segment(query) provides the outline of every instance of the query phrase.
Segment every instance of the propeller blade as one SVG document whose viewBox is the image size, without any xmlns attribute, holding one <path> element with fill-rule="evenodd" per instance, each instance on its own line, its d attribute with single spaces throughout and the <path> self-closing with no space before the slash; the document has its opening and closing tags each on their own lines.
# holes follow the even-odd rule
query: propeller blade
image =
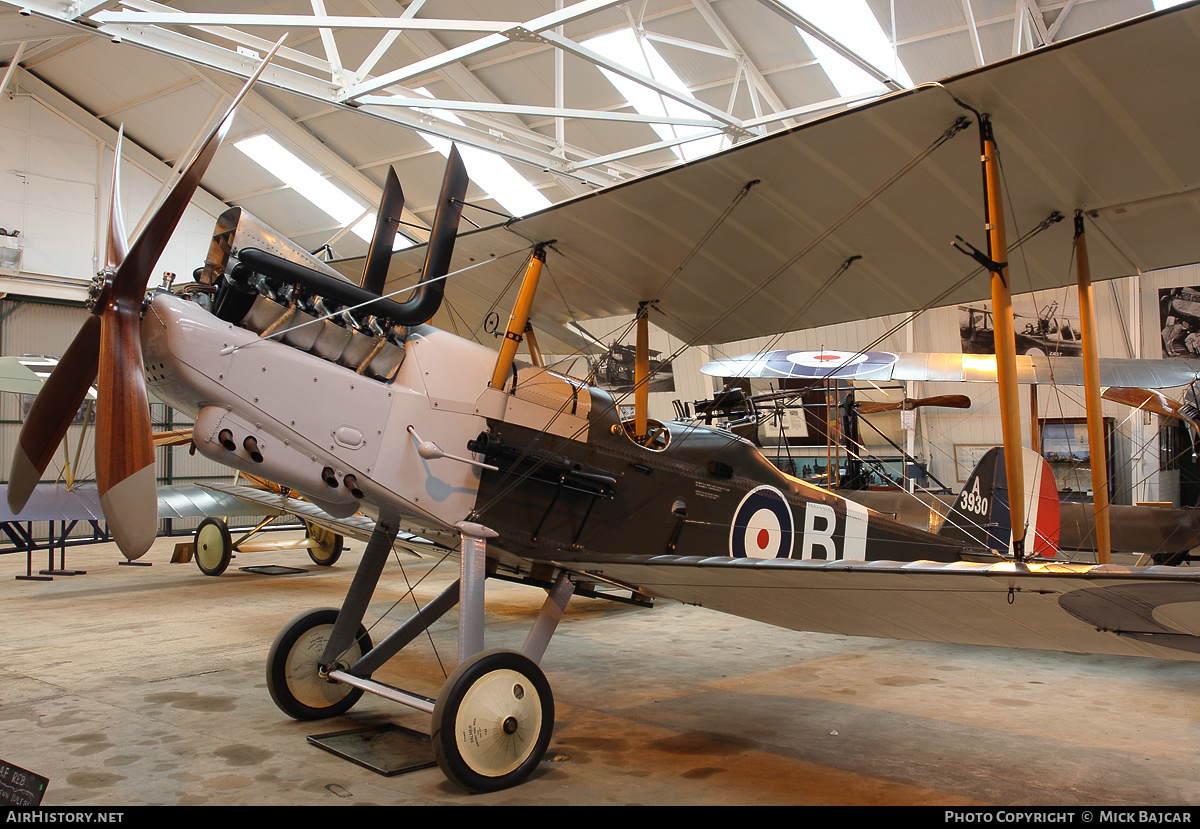
<svg viewBox="0 0 1200 829">
<path fill-rule="evenodd" d="M 96 471 L 101 504 L 113 538 L 127 558 L 137 559 L 152 545 L 157 532 L 156 471 L 147 394 L 142 367 L 139 303 L 123 302 L 110 306 L 101 317 L 102 329 L 99 365 L 99 394 L 97 404 Z"/>
<path fill-rule="evenodd" d="M 969 397 L 962 395 L 942 395 L 926 398 L 907 398 L 903 401 L 893 402 L 880 402 L 862 401 L 855 404 L 859 414 L 868 414 L 901 410 L 910 411 L 923 406 L 945 407 L 950 408 L 969 409 L 971 405 Z"/>
<path fill-rule="evenodd" d="M 87 319 L 35 400 L 20 434 L 11 467 L 7 501 L 14 514 L 23 508 L 64 437 L 97 375 L 101 328 L 100 320 L 93 316 Z M 123 150 L 123 124 L 119 129 L 115 147 L 104 265 L 104 273 L 113 274 L 126 258 L 128 243 L 120 206 L 120 169 Z"/>
<path fill-rule="evenodd" d="M 404 194 L 394 169 L 390 165 L 376 218 L 376 224 L 366 259 L 361 287 L 375 294 L 382 295 L 391 258 L 392 250 L 404 204 Z"/>
<path fill-rule="evenodd" d="M 217 125 L 211 131 L 133 243 L 106 289 L 101 293 L 93 313 L 100 317 L 99 394 L 97 409 L 96 471 L 101 503 L 112 534 L 123 554 L 131 560 L 140 557 L 152 544 L 157 531 L 156 471 L 140 338 L 140 311 L 149 277 L 230 127 L 236 110 L 283 42 L 281 38 L 247 81 Z"/>
<path fill-rule="evenodd" d="M 109 297 L 110 302 L 123 298 L 141 302 L 151 273 L 191 200 L 212 159 L 231 126 L 237 108 L 282 44 L 286 34 L 274 46 L 234 99 L 225 115 L 208 136 L 133 244 L 114 276 Z"/>
<path fill-rule="evenodd" d="M 119 129 L 114 151 L 114 159 L 108 228 L 106 243 L 106 252 L 104 269 L 106 273 L 114 273 L 126 257 L 128 250 L 128 243 L 120 206 L 120 164 L 123 152 L 123 123 Z"/>
<path fill-rule="evenodd" d="M 1200 424 L 1183 413 L 1184 404 L 1170 399 L 1160 392 L 1142 388 L 1110 387 L 1103 389 L 1101 397 L 1108 400 L 1168 417 L 1173 417 L 1184 421 L 1200 434 Z"/>
<path fill-rule="evenodd" d="M 89 316 L 36 397 L 21 430 L 10 469 L 7 499 L 10 509 L 17 514 L 24 507 L 75 417 L 97 375 L 102 323 L 98 317 Z"/>
</svg>

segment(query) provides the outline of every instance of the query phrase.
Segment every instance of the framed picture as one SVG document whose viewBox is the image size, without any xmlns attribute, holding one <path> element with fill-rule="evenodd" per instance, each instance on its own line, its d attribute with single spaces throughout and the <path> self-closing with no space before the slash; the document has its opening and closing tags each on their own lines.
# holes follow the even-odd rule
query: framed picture
<svg viewBox="0 0 1200 829">
<path fill-rule="evenodd" d="M 1039 420 L 1040 446 L 1041 453 L 1052 469 L 1058 490 L 1063 493 L 1087 493 L 1093 490 L 1091 471 L 1091 451 L 1086 418 L 1047 418 Z M 1106 471 L 1110 493 L 1114 486 L 1114 434 L 1116 427 L 1114 418 L 1104 417 L 1103 422 L 1106 463 Z"/>
<path fill-rule="evenodd" d="M 990 450 L 1000 444 L 957 444 L 953 444 L 956 474 L 956 478 L 959 483 L 965 483 L 970 474 L 983 456 Z"/>
</svg>

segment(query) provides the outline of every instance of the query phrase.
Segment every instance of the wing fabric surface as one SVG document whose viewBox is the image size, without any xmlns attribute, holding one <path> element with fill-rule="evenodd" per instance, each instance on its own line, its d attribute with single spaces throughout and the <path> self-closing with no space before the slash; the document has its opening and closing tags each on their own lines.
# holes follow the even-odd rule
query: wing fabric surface
<svg viewBox="0 0 1200 829">
<path fill-rule="evenodd" d="M 556 289 L 541 291 L 532 316 L 539 334 L 572 341 L 571 321 L 630 313 L 643 301 L 658 299 L 654 323 L 687 341 L 716 343 L 986 298 L 989 280 L 969 277 L 978 264 L 950 247 L 956 235 L 984 244 L 979 144 L 975 126 L 958 133 L 889 185 L 885 183 L 943 137 L 960 117 L 976 118 L 961 102 L 993 119 L 1005 177 L 1010 240 L 1033 233 L 1011 265 L 1014 292 L 1062 286 L 1074 278 L 1065 264 L 1072 248 L 1070 221 L 1031 233 L 1055 211 L 1066 217 L 1082 208 L 1098 231 L 1089 250 L 1093 280 L 1200 261 L 1200 159 L 1193 140 L 1199 129 L 1200 69 L 1200 7 L 1179 7 L 931 85 L 902 92 L 552 207 L 523 218 L 460 236 L 451 272 L 446 303 L 470 327 L 494 308 L 511 309 L 517 286 L 496 297 L 536 242 L 551 243 L 546 267 Z M 416 248 L 394 254 L 387 289 L 397 290 L 418 270 L 423 250 Z M 825 284 L 850 256 L 862 256 L 831 285 Z M 347 260 L 343 273 L 361 273 L 361 262 Z M 753 181 L 747 194 L 723 220 L 721 215 Z M 446 311 L 433 324 L 447 326 Z"/>
<path fill-rule="evenodd" d="M 821 352 L 774 350 L 741 355 L 710 361 L 700 369 L 706 375 L 731 378 L 761 378 L 850 379 L 884 381 L 997 382 L 995 356 L 954 353 L 913 353 L 863 352 L 867 355 L 885 355 L 892 360 L 847 360 L 843 364 L 812 369 L 812 358 Z M 1109 387 L 1172 388 L 1188 385 L 1200 375 L 1200 360 L 1100 358 L 1100 384 Z M 1016 358 L 1018 382 L 1024 384 L 1050 384 L 1080 386 L 1084 384 L 1083 360 L 1077 357 L 1018 354 Z M 847 352 L 824 352 L 828 355 L 854 357 Z"/>
<path fill-rule="evenodd" d="M 1147 657 L 1200 662 L 1200 574 L 1179 573 L 1179 568 L 1155 567 L 1137 569 L 1112 565 L 1029 565 L 1028 571 L 1019 573 L 1011 562 L 997 564 L 870 561 L 802 561 L 789 559 L 707 558 L 668 556 L 631 556 L 618 561 L 570 562 L 569 569 L 638 587 L 644 593 L 795 630 L 935 642 Z"/>
</svg>

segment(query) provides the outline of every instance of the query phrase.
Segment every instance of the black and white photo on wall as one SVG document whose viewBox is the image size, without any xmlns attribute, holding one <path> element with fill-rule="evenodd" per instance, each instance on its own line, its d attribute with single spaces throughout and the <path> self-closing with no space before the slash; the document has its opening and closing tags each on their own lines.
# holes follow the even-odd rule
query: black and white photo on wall
<svg viewBox="0 0 1200 829">
<path fill-rule="evenodd" d="M 1163 358 L 1194 358 L 1200 355 L 1200 287 L 1189 286 L 1159 289 L 1159 299 L 1162 353 Z"/>
<path fill-rule="evenodd" d="M 1014 329 L 1017 354 L 1043 354 L 1047 356 L 1079 356 L 1082 352 L 1078 306 L 1075 296 L 1071 294 L 1043 300 L 1033 299 L 1013 300 Z M 958 306 L 961 349 L 963 354 L 995 354 L 993 315 L 990 301 Z"/>
</svg>

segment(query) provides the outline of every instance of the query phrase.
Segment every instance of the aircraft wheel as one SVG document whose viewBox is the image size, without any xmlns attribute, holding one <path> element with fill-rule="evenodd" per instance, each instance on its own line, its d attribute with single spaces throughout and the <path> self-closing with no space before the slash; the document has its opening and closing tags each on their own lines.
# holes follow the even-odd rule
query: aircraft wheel
<svg viewBox="0 0 1200 829">
<path fill-rule="evenodd" d="M 446 682 L 433 710 L 432 739 L 436 760 L 446 777 L 472 792 L 496 791 L 522 783 L 537 766 L 547 750 L 554 723 L 553 699 L 549 683 L 536 663 L 515 651 L 491 650 L 476 655 L 459 666 Z"/>
<path fill-rule="evenodd" d="M 339 612 L 331 607 L 305 612 L 293 619 L 277 636 L 270 649 L 267 660 L 267 685 L 272 699 L 280 710 L 297 720 L 322 719 L 341 715 L 350 709 L 362 696 L 363 690 L 327 679 L 319 662 Z M 355 662 L 372 647 L 368 632 L 360 625 L 354 644 L 339 659 L 339 665 L 347 667 Z"/>
<path fill-rule="evenodd" d="M 194 556 L 198 567 L 205 575 L 218 576 L 225 572 L 232 558 L 232 542 L 230 533 L 225 522 L 219 518 L 208 517 L 203 520 L 196 529 L 194 539 Z"/>
<path fill-rule="evenodd" d="M 343 536 L 332 532 L 315 524 L 305 521 L 307 537 L 315 542 L 316 546 L 308 547 L 309 558 L 319 566 L 331 566 L 338 561 L 343 550 L 344 542 Z"/>
</svg>

